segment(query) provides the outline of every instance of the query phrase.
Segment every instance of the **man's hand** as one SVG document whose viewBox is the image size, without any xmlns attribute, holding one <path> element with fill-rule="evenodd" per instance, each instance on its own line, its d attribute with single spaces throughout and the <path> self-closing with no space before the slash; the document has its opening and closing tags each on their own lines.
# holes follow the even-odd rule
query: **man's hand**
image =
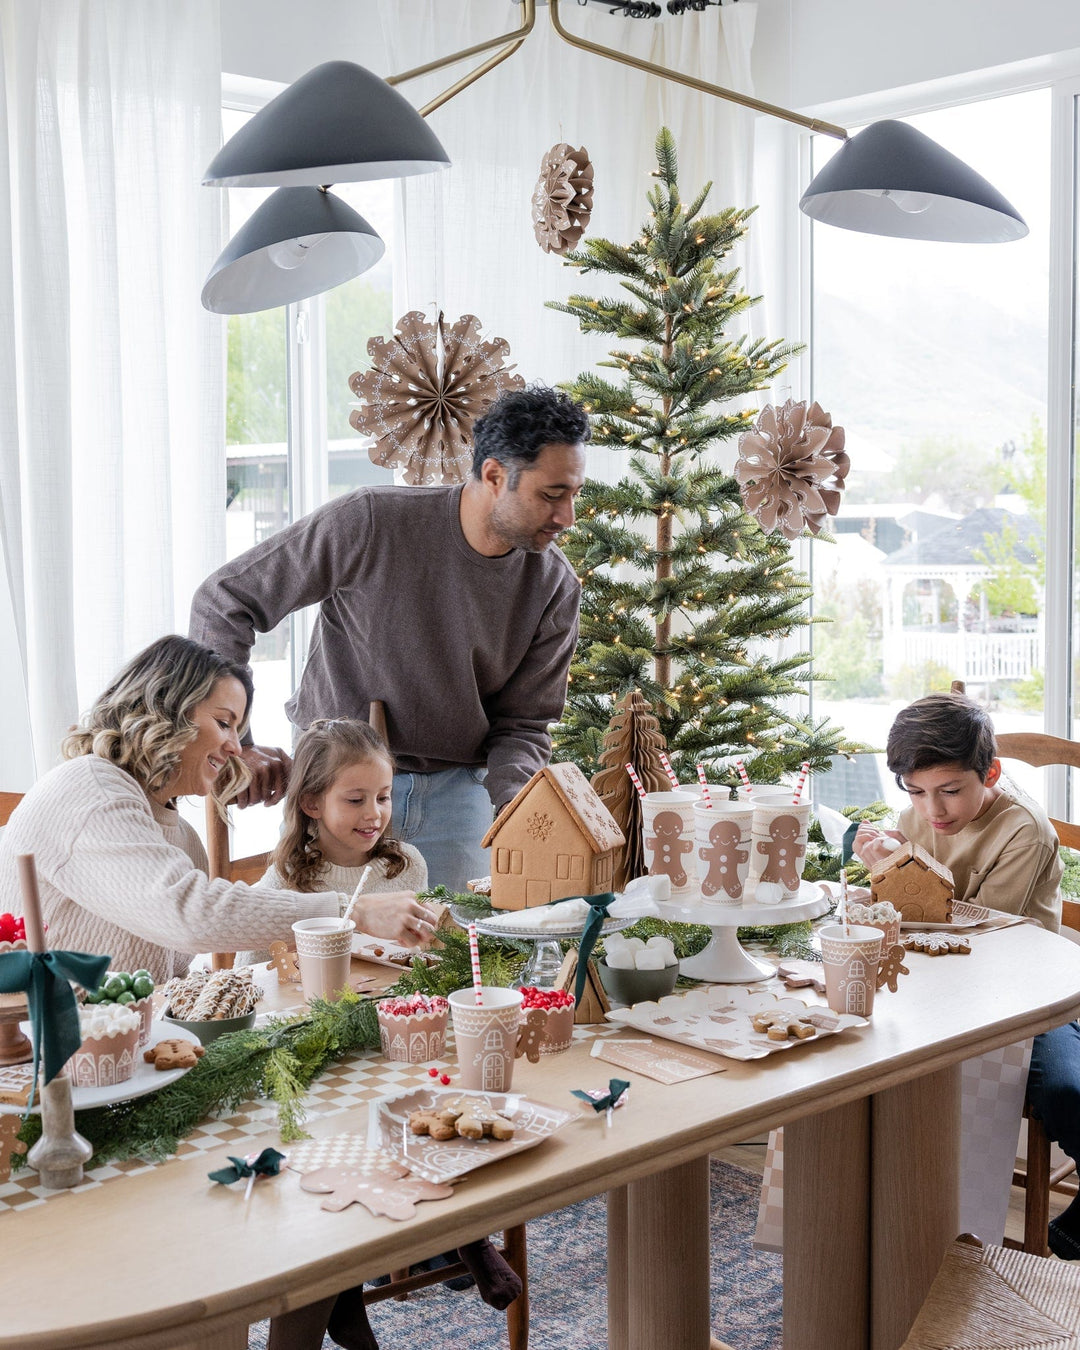
<svg viewBox="0 0 1080 1350">
<path fill-rule="evenodd" d="M 283 749 L 251 745 L 243 747 L 240 758 L 252 775 L 250 785 L 236 797 L 236 804 L 242 808 L 261 802 L 268 806 L 278 804 L 284 797 L 292 764 L 291 758 Z"/>
<path fill-rule="evenodd" d="M 853 844 L 853 851 L 868 868 L 872 868 L 889 857 L 897 846 L 908 842 L 905 836 L 897 831 L 881 830 L 866 822 L 862 822 L 856 834 Z"/>
</svg>

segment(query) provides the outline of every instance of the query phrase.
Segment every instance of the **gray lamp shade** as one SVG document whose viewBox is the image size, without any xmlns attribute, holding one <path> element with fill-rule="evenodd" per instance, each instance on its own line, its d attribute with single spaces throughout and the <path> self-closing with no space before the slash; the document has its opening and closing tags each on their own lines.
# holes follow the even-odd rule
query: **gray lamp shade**
<svg viewBox="0 0 1080 1350">
<path fill-rule="evenodd" d="M 277 189 L 254 213 L 232 239 L 216 261 L 204 284 L 201 299 L 205 308 L 215 313 L 238 314 L 273 308 L 313 296 L 337 286 L 371 268 L 386 251 L 382 239 L 362 216 L 332 194 L 313 187 Z"/>
<path fill-rule="evenodd" d="M 926 135 L 903 123 L 889 120 L 872 124 L 848 140 L 811 182 L 799 203 L 802 211 L 813 219 L 845 229 L 886 236 L 952 242 L 1002 242 L 1025 237 L 1029 228 L 1014 207 L 985 179 Z"/>
<path fill-rule="evenodd" d="M 223 186 L 329 185 L 334 183 L 403 177 L 447 168 L 450 161 L 442 145 L 415 108 L 380 77 L 349 61 L 330 61 L 312 69 L 259 110 L 221 149 L 206 171 L 203 184 Z"/>
</svg>

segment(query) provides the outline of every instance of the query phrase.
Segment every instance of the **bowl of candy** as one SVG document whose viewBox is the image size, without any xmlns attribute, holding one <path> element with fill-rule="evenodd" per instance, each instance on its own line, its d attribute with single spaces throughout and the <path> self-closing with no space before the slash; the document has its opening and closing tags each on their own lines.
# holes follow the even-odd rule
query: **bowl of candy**
<svg viewBox="0 0 1080 1350">
<path fill-rule="evenodd" d="M 555 1054 L 570 1048 L 573 1033 L 575 1006 L 573 994 L 567 991 L 526 986 L 521 986 L 523 1016 L 538 1009 L 545 1013 L 544 1037 L 539 1046 L 540 1055 Z"/>
</svg>

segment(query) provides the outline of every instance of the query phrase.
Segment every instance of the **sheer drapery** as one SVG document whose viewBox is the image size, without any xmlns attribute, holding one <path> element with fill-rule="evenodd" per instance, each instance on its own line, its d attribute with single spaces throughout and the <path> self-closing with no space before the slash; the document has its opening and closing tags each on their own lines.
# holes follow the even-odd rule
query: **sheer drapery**
<svg viewBox="0 0 1080 1350">
<path fill-rule="evenodd" d="M 395 310 L 444 308 L 448 314 L 477 313 L 487 333 L 506 337 L 519 370 L 528 380 L 563 381 L 605 357 L 604 339 L 580 334 L 573 318 L 544 308 L 545 300 L 565 298 L 572 290 L 600 293 L 615 283 L 581 276 L 535 245 L 529 205 L 543 154 L 560 139 L 586 147 L 595 167 L 595 207 L 588 233 L 621 241 L 632 238 L 646 212 L 657 129 L 667 124 L 678 138 L 681 184 L 688 198 L 709 179 L 714 183 L 706 209 L 750 205 L 754 115 L 734 105 L 572 48 L 555 35 L 541 6 L 534 31 L 516 54 L 430 116 L 454 164 L 449 172 L 405 180 L 400 187 L 404 232 L 395 282 Z M 565 26 L 577 34 L 723 86 L 748 90 L 755 5 L 742 3 L 653 21 L 619 19 L 596 7 L 564 6 Z M 444 0 L 400 0 L 380 7 L 388 68 L 400 71 L 512 28 L 521 12 L 497 0 L 448 5 Z M 463 64 L 400 87 L 416 106 L 445 87 L 471 66 Z"/>
<path fill-rule="evenodd" d="M 24 688 L 38 773 L 55 762 L 62 733 L 126 657 L 162 632 L 185 628 L 190 592 L 224 554 L 223 324 L 198 303 L 202 280 L 222 244 L 223 194 L 200 187 L 201 172 L 220 144 L 220 47 L 218 0 L 39 0 L 0 0 L 0 516 L 0 692 Z M 7 760 L 4 787 L 26 787 L 33 767 Z M 17 728 L 4 729 L 5 752 L 28 744 Z"/>
</svg>

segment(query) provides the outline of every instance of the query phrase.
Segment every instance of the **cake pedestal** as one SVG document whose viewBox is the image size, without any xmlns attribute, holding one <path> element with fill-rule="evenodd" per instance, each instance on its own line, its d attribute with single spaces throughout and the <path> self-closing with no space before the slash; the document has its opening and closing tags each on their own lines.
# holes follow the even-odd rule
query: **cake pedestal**
<svg viewBox="0 0 1080 1350">
<path fill-rule="evenodd" d="M 28 1062 L 32 1059 L 32 1048 L 30 1040 L 21 1030 L 19 1024 L 27 1015 L 27 1003 L 26 996 L 20 992 L 10 994 L 0 994 L 0 1066 L 8 1066 Z"/>
<path fill-rule="evenodd" d="M 776 904 L 721 905 L 706 901 L 689 903 L 665 902 L 659 906 L 661 917 L 679 922 L 708 925 L 714 936 L 701 952 L 680 962 L 680 973 L 690 978 L 715 983 L 750 983 L 775 975 L 774 964 L 755 958 L 741 946 L 737 934 L 738 927 L 779 925 L 817 918 L 828 912 L 834 905 L 816 883 L 803 881 L 797 898 Z"/>
<path fill-rule="evenodd" d="M 470 921 L 474 922 L 478 933 L 533 944 L 533 950 L 519 976 L 513 983 L 514 988 L 533 986 L 540 988 L 553 988 L 563 962 L 562 941 L 580 941 L 584 931 L 584 924 L 558 929 L 537 925 L 533 927 L 522 927 L 500 922 L 502 912 L 494 912 L 488 917 L 479 917 L 463 908 L 451 905 L 451 913 L 458 925 L 467 928 Z M 631 926 L 637 920 L 630 918 L 609 918 L 604 921 L 600 936 L 605 936 Z M 513 914 L 521 911 L 508 911 Z"/>
</svg>

